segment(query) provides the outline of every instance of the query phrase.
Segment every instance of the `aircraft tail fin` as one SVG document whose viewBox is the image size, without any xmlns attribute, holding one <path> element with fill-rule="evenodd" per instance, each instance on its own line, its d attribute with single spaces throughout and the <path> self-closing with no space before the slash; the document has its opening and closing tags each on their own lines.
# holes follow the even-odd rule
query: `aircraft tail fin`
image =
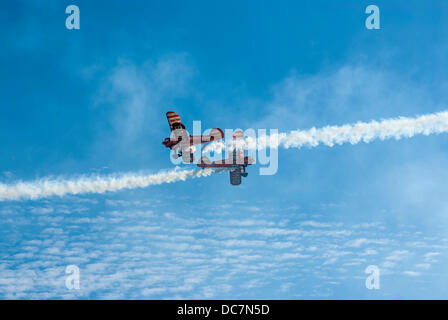
<svg viewBox="0 0 448 320">
<path fill-rule="evenodd" d="M 182 128 L 185 129 L 185 126 L 182 124 L 180 116 L 175 112 L 170 111 L 166 113 L 167 119 L 168 120 L 171 131 L 173 131 L 176 129 Z"/>
</svg>

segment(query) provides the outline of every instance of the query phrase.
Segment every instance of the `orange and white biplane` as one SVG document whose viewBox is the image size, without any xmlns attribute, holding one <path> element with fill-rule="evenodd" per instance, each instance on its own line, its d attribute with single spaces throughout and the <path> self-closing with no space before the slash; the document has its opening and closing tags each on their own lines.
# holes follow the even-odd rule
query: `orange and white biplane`
<svg viewBox="0 0 448 320">
<path fill-rule="evenodd" d="M 243 138 L 243 132 L 239 130 L 235 131 L 232 137 L 234 143 L 232 148 L 229 152 L 229 158 L 222 160 L 211 162 L 205 155 L 200 159 L 197 165 L 201 168 L 221 168 L 225 170 L 229 170 L 230 176 L 230 183 L 233 185 L 240 185 L 242 181 L 242 177 L 247 177 L 248 175 L 245 169 L 248 166 L 253 164 L 254 162 L 253 158 L 249 156 L 244 156 L 244 150 L 240 143 Z"/>
<path fill-rule="evenodd" d="M 177 158 L 182 157 L 182 160 L 186 163 L 193 163 L 194 159 L 193 154 L 193 145 L 200 144 L 220 140 L 225 136 L 222 130 L 218 128 L 211 129 L 210 133 L 207 135 L 193 136 L 189 135 L 186 129 L 184 124 L 182 124 L 180 117 L 177 113 L 171 111 L 166 113 L 169 124 L 171 131 L 171 135 L 169 138 L 165 138 L 162 144 L 171 149 L 175 151 L 174 157 Z"/>
</svg>

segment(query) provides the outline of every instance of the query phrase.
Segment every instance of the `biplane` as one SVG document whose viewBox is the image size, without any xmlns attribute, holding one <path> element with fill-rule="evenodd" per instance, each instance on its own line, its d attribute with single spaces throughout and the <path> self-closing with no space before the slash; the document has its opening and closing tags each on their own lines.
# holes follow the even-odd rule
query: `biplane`
<svg viewBox="0 0 448 320">
<path fill-rule="evenodd" d="M 210 133 L 207 135 L 193 136 L 189 135 L 186 130 L 185 126 L 181 121 L 180 116 L 175 112 L 170 111 L 166 113 L 167 118 L 171 131 L 171 135 L 169 138 L 165 138 L 162 144 L 168 148 L 175 151 L 174 158 L 182 157 L 182 160 L 186 163 L 194 163 L 193 150 L 193 146 L 199 144 L 220 140 L 225 136 L 222 130 L 218 128 L 211 129 Z"/>
<path fill-rule="evenodd" d="M 197 165 L 201 168 L 214 168 L 218 169 L 229 170 L 230 178 L 230 183 L 233 185 L 240 185 L 242 181 L 242 177 L 247 177 L 246 167 L 253 164 L 254 162 L 253 158 L 249 156 L 244 156 L 244 150 L 240 143 L 243 138 L 243 132 L 240 130 L 234 132 L 232 138 L 234 142 L 230 151 L 229 152 L 229 158 L 212 162 L 205 156 L 201 157 Z"/>
</svg>

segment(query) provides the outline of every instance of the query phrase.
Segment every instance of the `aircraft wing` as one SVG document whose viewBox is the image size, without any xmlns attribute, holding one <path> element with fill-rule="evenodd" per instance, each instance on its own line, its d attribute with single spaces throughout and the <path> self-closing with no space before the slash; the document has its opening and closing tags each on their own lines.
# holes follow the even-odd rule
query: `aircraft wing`
<svg viewBox="0 0 448 320">
<path fill-rule="evenodd" d="M 211 162 L 207 157 L 203 156 L 198 162 L 197 164 L 199 167 L 206 168 L 230 168 L 235 166 L 235 165 L 231 160 L 233 159 L 227 158 L 229 159 L 215 161 Z"/>
<path fill-rule="evenodd" d="M 220 140 L 224 137 L 224 134 L 222 130 L 218 128 L 214 128 L 210 130 L 212 131 L 207 135 L 195 136 L 190 136 L 190 144 L 192 145 L 210 142 Z"/>
<path fill-rule="evenodd" d="M 213 162 L 209 160 L 206 156 L 204 156 L 198 161 L 197 165 L 202 168 L 233 168 L 241 166 L 246 166 L 251 165 L 254 163 L 254 159 L 250 156 L 239 158 L 230 157 L 226 159 L 222 160 L 214 161 Z"/>
</svg>

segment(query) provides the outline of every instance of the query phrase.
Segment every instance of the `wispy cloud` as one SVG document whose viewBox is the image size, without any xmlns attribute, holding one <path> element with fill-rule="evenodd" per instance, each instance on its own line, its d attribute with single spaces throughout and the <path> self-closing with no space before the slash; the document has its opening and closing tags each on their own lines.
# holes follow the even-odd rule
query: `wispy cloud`
<svg viewBox="0 0 448 320">
<path fill-rule="evenodd" d="M 195 206 L 187 207 L 181 213 L 174 211 L 169 214 L 170 201 L 156 211 L 151 198 L 136 207 L 133 199 L 106 199 L 107 205 L 100 211 L 97 203 L 84 202 L 88 209 L 75 214 L 63 213 L 67 201 L 62 198 L 59 204 L 38 201 L 31 207 L 20 202 L 3 213 L 3 228 L 18 227 L 18 219 L 27 212 L 34 211 L 22 223 L 25 228 L 32 225 L 35 230 L 33 234 L 10 232 L 9 236 L 18 243 L 13 247 L 4 247 L 0 268 L 0 297 L 7 298 L 159 298 L 299 297 L 294 288 L 300 287 L 300 294 L 310 297 L 323 294 L 328 295 L 343 283 L 364 283 L 364 270 L 367 265 L 378 264 L 383 275 L 410 276 L 425 276 L 434 269 L 419 264 L 419 258 L 433 259 L 439 252 L 427 251 L 427 246 L 433 244 L 422 235 L 407 232 L 405 237 L 428 245 L 424 247 L 406 246 L 397 241 L 397 234 L 380 223 L 368 222 L 369 228 L 365 229 L 356 224 L 286 216 L 277 207 L 278 215 L 265 215 L 266 206 L 259 212 L 244 210 L 245 220 L 238 220 L 240 212 L 217 213 L 212 207 L 201 207 L 201 216 L 195 215 Z M 75 264 L 81 269 L 81 290 L 70 291 L 65 286 L 65 266 Z M 354 242 L 360 246 L 346 246 Z M 226 202 L 217 202 L 216 207 Z M 315 283 L 324 284 L 316 288 Z M 383 238 L 376 237 L 379 232 Z"/>
</svg>

